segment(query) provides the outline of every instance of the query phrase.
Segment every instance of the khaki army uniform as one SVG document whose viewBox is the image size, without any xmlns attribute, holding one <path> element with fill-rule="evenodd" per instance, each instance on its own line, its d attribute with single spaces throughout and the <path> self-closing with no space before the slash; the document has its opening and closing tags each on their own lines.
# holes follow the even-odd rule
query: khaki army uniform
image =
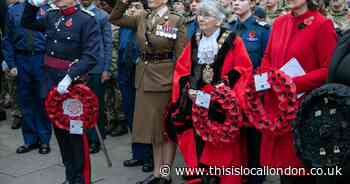
<svg viewBox="0 0 350 184">
<path fill-rule="evenodd" d="M 128 27 L 136 30 L 136 39 L 141 51 L 141 56 L 136 67 L 135 85 L 136 90 L 135 108 L 133 126 L 133 143 L 153 143 L 158 144 L 163 142 L 164 129 L 163 118 L 167 105 L 170 99 L 172 84 L 172 75 L 176 59 L 181 53 L 184 47 L 186 39 L 185 26 L 183 17 L 170 11 L 168 7 L 162 7 L 159 11 L 150 13 L 145 11 L 136 17 L 124 16 L 123 15 L 129 5 L 118 1 L 111 14 L 110 21 L 114 24 L 123 27 Z M 177 28 L 175 35 L 171 34 L 169 39 L 169 34 L 160 33 L 158 27 Z"/>
<path fill-rule="evenodd" d="M 341 33 L 349 29 L 350 23 L 350 15 L 348 10 L 344 10 L 339 12 L 337 12 L 329 10 L 328 13 L 328 18 L 330 18 L 333 22 L 334 28 L 336 29 L 337 33 Z"/>
</svg>

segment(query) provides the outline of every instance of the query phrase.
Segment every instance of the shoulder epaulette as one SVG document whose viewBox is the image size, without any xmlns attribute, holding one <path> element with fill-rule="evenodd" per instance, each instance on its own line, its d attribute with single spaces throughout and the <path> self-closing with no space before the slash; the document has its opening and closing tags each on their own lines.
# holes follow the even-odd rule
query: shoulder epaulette
<svg viewBox="0 0 350 184">
<path fill-rule="evenodd" d="M 60 10 L 56 7 L 52 7 L 48 9 L 47 8 L 47 12 Z"/>
<path fill-rule="evenodd" d="M 176 12 L 171 10 L 172 11 L 169 11 L 170 14 L 175 15 L 181 17 L 182 17 L 184 16 Z"/>
<path fill-rule="evenodd" d="M 47 3 L 48 9 L 46 11 L 46 12 L 59 10 L 59 8 L 52 3 L 48 4 Z"/>
<path fill-rule="evenodd" d="M 95 16 L 95 13 L 94 13 L 90 11 L 85 9 L 81 9 L 82 11 L 83 12 L 93 17 Z"/>
<path fill-rule="evenodd" d="M 258 21 L 257 19 L 256 24 L 258 25 L 265 28 L 270 28 L 270 26 L 267 22 L 263 21 Z"/>
<path fill-rule="evenodd" d="M 178 12 L 176 12 L 172 10 L 170 10 L 169 13 L 175 15 L 176 15 L 180 17 L 182 17 L 182 15 L 177 13 Z"/>
</svg>

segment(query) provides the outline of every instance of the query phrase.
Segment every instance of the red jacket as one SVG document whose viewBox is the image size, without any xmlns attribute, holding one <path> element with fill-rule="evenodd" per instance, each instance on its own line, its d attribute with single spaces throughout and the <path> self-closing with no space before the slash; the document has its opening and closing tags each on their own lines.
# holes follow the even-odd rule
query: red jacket
<svg viewBox="0 0 350 184">
<path fill-rule="evenodd" d="M 181 153 L 182 153 L 187 167 L 198 167 L 198 164 L 201 163 L 210 166 L 225 166 L 227 167 L 243 165 L 245 158 L 244 138 L 241 135 L 241 139 L 236 142 L 226 144 L 220 147 L 209 144 L 211 143 L 206 143 L 200 157 L 197 157 L 195 134 L 196 134 L 192 129 L 188 129 L 177 136 L 177 142 Z M 245 85 L 252 73 L 253 68 L 248 54 L 241 39 L 237 35 L 232 44 L 233 48 L 229 49 L 224 58 L 225 58 L 221 68 L 221 72 L 220 74 L 222 79 L 227 79 L 227 75 L 231 70 L 235 70 L 240 73 L 240 77 L 233 87 L 238 96 L 242 97 L 245 89 Z M 180 91 L 180 80 L 182 77 L 191 76 L 192 57 L 191 59 L 192 51 L 192 41 L 186 47 L 180 57 L 179 57 L 175 66 L 175 71 L 173 77 L 172 103 L 176 103 L 179 99 Z M 223 176 L 220 180 L 220 184 L 237 184 L 241 183 L 241 176 Z M 244 101 L 243 99 L 239 99 L 240 103 Z"/>
<path fill-rule="evenodd" d="M 309 11 L 304 14 L 296 17 L 290 13 L 276 19 L 272 27 L 272 31 L 270 35 L 269 42 L 263 58 L 261 67 L 265 69 L 271 68 L 275 69 L 279 69 L 287 62 L 294 57 L 297 59 L 305 71 L 307 75 L 293 78 L 297 88 L 297 92 L 308 92 L 323 85 L 327 79 L 328 69 L 335 46 L 337 41 L 336 34 L 331 21 L 322 16 L 318 11 Z M 293 136 L 291 132 L 279 137 L 275 137 L 263 134 L 261 146 L 261 159 L 262 165 L 266 165 L 276 167 L 289 167 L 287 166 L 299 167 L 303 166 L 297 157 L 293 144 Z M 267 98 L 264 104 L 268 107 L 269 100 Z"/>
</svg>

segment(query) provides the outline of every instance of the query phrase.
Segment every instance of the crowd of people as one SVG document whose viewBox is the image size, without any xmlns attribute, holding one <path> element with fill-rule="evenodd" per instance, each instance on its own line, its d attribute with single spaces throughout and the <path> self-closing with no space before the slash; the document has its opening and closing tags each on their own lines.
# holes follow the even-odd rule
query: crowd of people
<svg viewBox="0 0 350 184">
<path fill-rule="evenodd" d="M 264 166 L 283 168 L 291 167 L 300 168 L 306 167 L 295 152 L 292 130 L 279 135 L 255 127 L 255 122 L 265 121 L 262 114 L 256 116 L 252 110 L 257 109 L 266 113 L 270 121 L 289 122 L 283 117 L 277 117 L 280 106 L 275 94 L 267 93 L 261 96 L 265 109 L 259 109 L 256 102 L 249 101 L 250 97 L 247 93 L 253 79 L 257 91 L 276 91 L 273 81 L 264 74 L 281 68 L 292 61 L 298 63 L 303 69 L 303 75 L 285 77 L 291 82 L 283 82 L 283 89 L 289 87 L 298 97 L 292 104 L 300 104 L 305 95 L 326 83 L 328 71 L 338 39 L 344 35 L 350 24 L 349 1 L 343 0 L 138 0 L 56 0 L 48 2 L 44 0 L 1 0 L 1 39 L 0 120 L 12 119 L 11 129 L 21 128 L 23 135 L 23 143 L 15 152 L 22 154 L 38 149 L 39 154 L 49 154 L 52 131 L 57 138 L 66 174 L 64 184 L 90 184 L 90 166 L 89 153 L 94 154 L 99 152 L 101 148 L 98 133 L 106 140 L 107 135 L 120 136 L 130 132 L 132 136 L 131 158 L 122 162 L 125 167 L 142 166 L 142 171 L 153 173 L 138 184 L 168 184 L 172 182 L 170 176 L 164 177 L 160 172 L 163 165 L 173 165 L 177 147 L 184 158 L 186 166 L 206 168 L 213 166 L 258 168 Z M 97 121 L 98 132 L 93 128 L 84 130 L 81 136 L 52 125 L 47 115 L 44 102 L 53 86 L 60 95 L 65 95 L 76 81 L 82 82 L 92 90 L 98 99 L 99 115 Z M 265 176 L 195 176 L 183 176 L 188 183 L 216 184 L 263 184 Z M 283 175 L 280 180 L 282 184 L 346 184 L 346 177 L 326 180 L 325 177 Z M 295 106 L 288 104 L 288 109 Z M 11 118 L 5 116 L 10 113 Z"/>
</svg>

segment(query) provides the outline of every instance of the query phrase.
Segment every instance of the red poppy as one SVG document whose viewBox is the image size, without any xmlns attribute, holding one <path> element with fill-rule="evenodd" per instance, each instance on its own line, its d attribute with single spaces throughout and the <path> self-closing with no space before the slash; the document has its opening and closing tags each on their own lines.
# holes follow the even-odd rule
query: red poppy
<svg viewBox="0 0 350 184">
<path fill-rule="evenodd" d="M 248 109 L 247 110 L 247 115 L 249 124 L 254 127 L 263 132 L 268 133 L 274 135 L 280 135 L 285 133 L 291 131 L 292 127 L 289 122 L 295 119 L 298 105 L 296 90 L 295 84 L 293 82 L 291 78 L 279 70 L 272 70 L 268 72 L 268 81 L 271 85 L 271 89 L 262 92 L 258 92 L 255 90 L 254 81 L 252 77 L 246 91 L 246 97 Z M 267 71 L 258 71 L 258 73 L 263 73 Z M 265 99 L 264 104 L 262 101 L 263 97 Z"/>
<path fill-rule="evenodd" d="M 48 95 L 45 101 L 45 107 L 49 118 L 55 127 L 67 130 L 69 130 L 70 120 L 78 120 L 83 122 L 83 128 L 91 128 L 95 126 L 97 122 L 98 114 L 98 100 L 95 94 L 86 86 L 82 84 L 77 84 L 70 87 L 68 94 L 61 95 L 57 92 L 56 87 L 51 90 Z M 73 102 L 67 104 L 68 102 Z"/>
<path fill-rule="evenodd" d="M 192 111 L 192 121 L 196 132 L 204 141 L 209 142 L 215 145 L 222 143 L 228 143 L 236 141 L 240 131 L 239 131 L 243 124 L 243 113 L 235 94 L 230 88 L 224 85 L 217 87 L 212 87 L 206 86 L 206 91 L 211 95 L 211 99 L 210 103 L 216 103 L 220 105 L 224 112 L 226 116 L 224 122 L 218 122 L 214 120 L 209 119 L 209 109 L 204 108 L 193 104 Z"/>
</svg>

